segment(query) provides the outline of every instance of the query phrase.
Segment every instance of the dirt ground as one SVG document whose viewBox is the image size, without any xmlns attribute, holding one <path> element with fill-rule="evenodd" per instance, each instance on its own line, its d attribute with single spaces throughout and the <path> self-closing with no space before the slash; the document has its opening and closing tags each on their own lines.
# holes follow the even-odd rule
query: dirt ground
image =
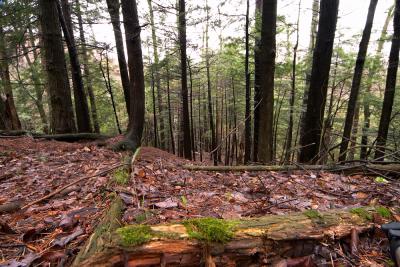
<svg viewBox="0 0 400 267">
<path fill-rule="evenodd" d="M 0 266 L 68 266 L 96 225 L 102 212 L 109 206 L 109 194 L 117 191 L 127 206 L 121 224 L 143 223 L 156 224 L 200 217 L 212 217 L 228 219 L 261 216 L 269 214 L 283 214 L 310 209 L 325 211 L 334 208 L 349 208 L 364 205 L 381 205 L 390 209 L 393 215 L 392 220 L 399 220 L 399 205 L 400 185 L 398 181 L 377 182 L 375 178 L 358 175 L 350 177 L 322 172 L 296 171 L 288 173 L 272 172 L 247 172 L 235 173 L 193 172 L 183 169 L 183 164 L 202 164 L 190 162 L 155 148 L 144 147 L 134 165 L 132 174 L 127 181 L 116 180 L 112 170 L 104 175 L 86 179 L 76 185 L 49 199 L 22 210 L 8 211 L 1 211 L 1 207 L 9 205 L 24 206 L 75 180 L 107 170 L 122 162 L 126 155 L 114 152 L 96 142 L 84 143 L 66 143 L 21 137 L 21 138 L 0 138 Z M 325 252 L 327 266 L 390 266 L 387 241 L 377 230 L 362 237 L 359 246 L 357 255 L 350 255 L 345 243 L 326 247 Z M 377 227 L 383 222 L 383 218 L 374 218 Z M 115 142 L 119 138 L 107 141 L 107 143 Z"/>
</svg>

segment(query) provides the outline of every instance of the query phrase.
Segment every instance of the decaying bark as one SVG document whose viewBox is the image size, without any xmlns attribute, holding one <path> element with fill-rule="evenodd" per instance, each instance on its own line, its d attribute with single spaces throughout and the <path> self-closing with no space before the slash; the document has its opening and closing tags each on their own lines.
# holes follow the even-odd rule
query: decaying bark
<svg viewBox="0 0 400 267">
<path fill-rule="evenodd" d="M 320 242 L 330 243 L 350 236 L 353 228 L 359 233 L 370 230 L 374 226 L 372 222 L 355 214 L 348 210 L 333 210 L 319 214 L 314 218 L 306 213 L 296 213 L 285 215 L 274 215 L 258 218 L 242 219 L 238 221 L 234 231 L 233 239 L 225 244 L 217 243 L 210 243 L 206 244 L 196 240 L 188 238 L 188 232 L 183 224 L 175 224 L 151 226 L 151 230 L 157 235 L 148 242 L 138 246 L 124 246 L 118 245 L 118 234 L 109 239 L 109 232 L 105 235 L 98 235 L 99 241 L 94 235 L 90 238 L 88 243 L 101 246 L 97 253 L 81 253 L 74 266 L 193 266 L 199 266 L 207 261 L 206 266 L 269 266 L 285 258 L 299 257 L 313 254 L 316 247 L 320 246 Z M 365 211 L 373 213 L 373 208 L 366 208 Z M 103 222 L 98 228 L 104 232 Z M 113 221 L 108 221 L 107 228 Z M 85 246 L 84 251 L 91 247 Z"/>
</svg>

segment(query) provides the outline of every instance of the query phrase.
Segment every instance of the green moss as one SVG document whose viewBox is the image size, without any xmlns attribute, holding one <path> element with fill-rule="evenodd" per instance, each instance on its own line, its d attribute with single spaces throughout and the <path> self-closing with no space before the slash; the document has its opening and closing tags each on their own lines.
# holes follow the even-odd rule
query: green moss
<svg viewBox="0 0 400 267">
<path fill-rule="evenodd" d="M 129 182 L 129 178 L 130 178 L 128 170 L 125 168 L 120 168 L 116 170 L 115 170 L 113 174 L 113 180 L 114 180 L 116 184 L 123 185 L 127 184 Z"/>
<path fill-rule="evenodd" d="M 135 246 L 140 245 L 149 241 L 150 241 L 153 236 L 153 232 L 150 227 L 151 226 L 143 225 L 130 225 L 117 229 L 116 232 L 119 236 L 121 240 L 122 245 L 127 246 Z"/>
<path fill-rule="evenodd" d="M 359 208 L 354 208 L 349 211 L 354 214 L 355 214 L 364 219 L 368 220 L 372 220 L 372 215 L 365 209 L 361 207 L 357 207 Z"/>
<path fill-rule="evenodd" d="M 381 216 L 384 218 L 391 218 L 392 214 L 390 210 L 385 207 L 381 206 L 376 206 L 378 207 L 375 207 L 376 212 Z"/>
<path fill-rule="evenodd" d="M 233 229 L 236 224 L 235 222 L 229 221 L 213 218 L 201 218 L 197 219 L 191 219 L 184 222 L 183 223 L 187 230 L 189 237 L 209 243 L 210 242 L 225 243 L 232 239 L 234 235 Z"/>
<path fill-rule="evenodd" d="M 307 210 L 303 212 L 304 215 L 311 219 L 322 219 L 323 217 L 318 211 L 314 210 Z"/>
</svg>

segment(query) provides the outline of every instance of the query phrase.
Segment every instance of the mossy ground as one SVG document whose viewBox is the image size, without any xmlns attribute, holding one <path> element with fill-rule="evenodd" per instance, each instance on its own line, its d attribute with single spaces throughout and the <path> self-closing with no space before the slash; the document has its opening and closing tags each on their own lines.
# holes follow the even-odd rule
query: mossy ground
<svg viewBox="0 0 400 267">
<path fill-rule="evenodd" d="M 209 243 L 210 242 L 225 243 L 232 239 L 234 235 L 234 228 L 236 223 L 232 221 L 228 221 L 214 218 L 200 218 L 198 219 L 191 219 L 184 222 L 183 223 L 187 230 L 189 237 L 192 238 Z"/>
<path fill-rule="evenodd" d="M 385 207 L 381 206 L 376 206 L 378 207 L 375 207 L 376 212 L 381 216 L 388 219 L 392 217 L 392 214 L 390 210 Z"/>
<path fill-rule="evenodd" d="M 124 185 L 128 183 L 129 181 L 130 176 L 129 175 L 129 171 L 125 168 L 120 168 L 116 170 L 115 170 L 113 174 L 113 179 L 116 184 L 120 185 Z"/>
</svg>

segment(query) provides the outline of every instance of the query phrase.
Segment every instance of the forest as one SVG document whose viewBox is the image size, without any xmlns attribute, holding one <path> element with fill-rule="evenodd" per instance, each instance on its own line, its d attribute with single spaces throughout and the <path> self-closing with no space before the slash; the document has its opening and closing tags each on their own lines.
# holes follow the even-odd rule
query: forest
<svg viewBox="0 0 400 267">
<path fill-rule="evenodd" d="M 400 46 L 400 0 L 202 0 L 0 0 L 0 266 L 325 266 L 400 266 L 400 182 L 400 96 L 396 93 Z"/>
</svg>

